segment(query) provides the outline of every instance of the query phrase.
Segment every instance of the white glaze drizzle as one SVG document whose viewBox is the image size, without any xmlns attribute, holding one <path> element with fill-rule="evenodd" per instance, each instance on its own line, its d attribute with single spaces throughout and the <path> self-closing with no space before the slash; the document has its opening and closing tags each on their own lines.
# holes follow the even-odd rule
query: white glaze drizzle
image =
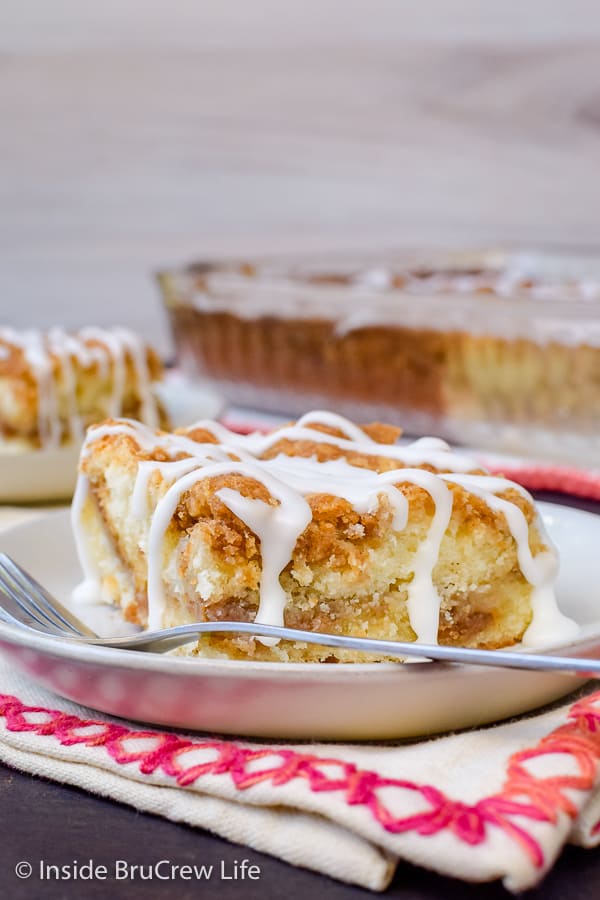
<svg viewBox="0 0 600 900">
<path fill-rule="evenodd" d="M 205 419 L 190 428 L 208 430 L 220 443 L 197 443 L 182 435 L 160 434 L 129 420 L 90 428 L 82 453 L 85 458 L 92 443 L 104 435 L 122 433 L 131 436 L 145 452 L 152 453 L 159 448 L 170 457 L 183 453 L 190 455 L 178 460 L 140 462 L 130 503 L 131 515 L 143 518 L 147 513 L 148 482 L 156 471 L 170 485 L 152 513 L 149 534 L 143 544 L 147 555 L 149 628 L 162 627 L 165 601 L 162 573 L 165 562 L 165 538 L 182 495 L 201 479 L 236 473 L 262 483 L 276 503 L 249 498 L 226 486 L 216 492 L 220 500 L 260 539 L 262 563 L 259 609 L 255 620 L 263 624 L 282 625 L 287 598 L 279 579 L 291 559 L 298 539 L 312 519 L 307 495 L 323 493 L 345 498 L 357 513 L 375 512 L 384 494 L 393 509 L 392 529 L 402 531 L 408 522 L 408 501 L 397 485 L 411 483 L 428 492 L 435 506 L 428 532 L 413 556 L 413 578 L 407 585 L 407 605 L 411 626 L 420 642 L 436 642 L 441 601 L 432 578 L 452 512 L 453 494 L 447 483 L 454 483 L 485 501 L 491 509 L 503 514 L 515 543 L 521 573 L 532 586 L 532 620 L 525 637 L 529 644 L 541 643 L 578 627 L 558 611 L 551 584 L 556 572 L 556 559 L 551 551 L 532 556 L 527 521 L 517 505 L 495 495 L 513 487 L 529 498 L 526 491 L 506 479 L 468 473 L 479 466 L 471 460 L 454 452 L 438 438 L 423 438 L 408 446 L 378 444 L 350 422 L 334 414 L 320 411 L 303 416 L 299 424 L 285 427 L 269 435 L 237 435 L 219 424 Z M 350 464 L 345 457 L 319 463 L 316 457 L 291 457 L 282 453 L 270 459 L 259 458 L 279 441 L 286 439 L 327 443 L 346 451 L 397 459 L 403 467 L 381 473 Z M 81 524 L 81 507 L 87 490 L 85 476 L 81 475 L 74 502 L 73 524 L 87 582 L 96 577 L 85 550 Z M 341 439 L 307 427 L 311 423 L 332 426 L 349 436 Z M 439 475 L 413 466 L 426 463 L 454 471 Z M 538 521 L 541 537 L 551 545 Z"/>
<path fill-rule="evenodd" d="M 141 405 L 140 419 L 152 427 L 158 427 L 160 423 L 156 399 L 152 391 L 151 377 L 149 369 L 147 352 L 145 345 L 135 333 L 123 328 L 116 328 L 113 332 L 117 340 L 121 342 L 123 350 L 123 357 L 127 353 L 132 361 L 136 375 L 136 385 Z"/>
<path fill-rule="evenodd" d="M 265 435 L 245 435 L 245 446 L 256 455 L 262 455 L 283 439 L 332 445 L 346 451 L 395 459 L 407 465 L 418 465 L 429 464 L 436 468 L 467 472 L 477 467 L 473 461 L 463 456 L 452 452 L 445 442 L 440 441 L 434 445 L 417 441 L 412 444 L 400 446 L 395 444 L 389 445 L 376 443 L 365 436 L 365 441 L 359 441 L 335 437 L 306 427 L 290 426 Z"/>
<path fill-rule="evenodd" d="M 148 484 L 153 474 L 159 472 L 162 478 L 168 481 L 174 481 L 178 479 L 199 467 L 199 461 L 197 457 L 187 457 L 182 459 L 168 462 L 152 461 L 146 461 L 139 463 L 134 489 L 131 500 L 131 514 L 137 518 L 144 518 L 148 512 Z M 214 448 L 214 454 L 207 450 L 207 460 L 221 461 L 230 459 L 217 445 L 205 445 Z"/>
<path fill-rule="evenodd" d="M 245 452 L 255 457 L 261 456 L 282 440 L 304 441 L 331 445 L 345 451 L 395 459 L 405 465 L 417 465 L 429 464 L 436 468 L 468 473 L 477 467 L 477 463 L 461 454 L 454 453 L 446 442 L 438 438 L 420 438 L 409 445 L 385 444 L 377 443 L 351 422 L 336 414 L 320 410 L 305 415 L 296 424 L 278 429 L 265 435 L 259 432 L 243 435 L 232 432 L 221 424 L 208 420 L 199 420 L 187 430 L 201 429 L 210 431 L 223 445 L 232 447 L 235 453 Z M 341 438 L 304 426 L 310 422 L 335 428 L 355 437 Z"/>
<path fill-rule="evenodd" d="M 319 424 L 338 429 L 349 439 L 363 443 L 367 443 L 376 444 L 376 442 L 358 426 L 354 423 L 342 416 L 328 411 L 317 410 L 306 414 L 299 418 L 296 423 L 296 427 L 303 427 L 308 424 Z"/>
<path fill-rule="evenodd" d="M 82 582 L 78 584 L 73 593 L 74 602 L 91 603 L 102 598 L 102 594 L 99 589 L 100 581 L 100 576 L 97 565 L 86 539 L 83 523 L 83 516 L 84 508 L 90 496 L 88 480 L 84 473 L 79 472 L 71 507 L 71 523 L 76 549 L 84 577 Z"/>
<path fill-rule="evenodd" d="M 30 330 L 19 332 L 12 329 L 5 328 L 0 330 L 0 339 L 22 350 L 35 382 L 37 390 L 37 416 L 38 432 L 42 446 L 55 447 L 59 442 L 58 401 L 52 359 L 46 349 L 42 333 L 36 330 Z"/>
<path fill-rule="evenodd" d="M 550 642 L 559 633 L 566 641 L 576 636 L 578 629 L 577 624 L 562 614 L 558 608 L 552 586 L 558 572 L 558 556 L 550 551 L 539 553 L 534 557 L 529 544 L 529 527 L 523 511 L 515 504 L 495 494 L 506 491 L 509 486 L 517 490 L 531 502 L 532 498 L 525 489 L 500 478 L 486 477 L 471 475 L 452 475 L 442 474 L 441 479 L 458 484 L 485 501 L 492 510 L 502 513 L 516 545 L 518 562 L 523 575 L 532 586 L 531 602 L 533 615 L 532 621 L 523 637 L 523 644 L 535 647 Z M 538 517 L 536 524 L 548 545 L 552 545 Z"/>
<path fill-rule="evenodd" d="M 65 395 L 67 404 L 68 426 L 69 433 L 74 440 L 78 441 L 82 440 L 84 431 L 82 422 L 77 410 L 76 381 L 72 357 L 74 356 L 82 361 L 83 365 L 89 364 L 90 357 L 87 353 L 83 353 L 80 342 L 58 329 L 52 329 L 48 335 L 48 347 L 51 353 L 59 358 L 59 370 L 62 374 Z"/>
<path fill-rule="evenodd" d="M 262 569 L 259 608 L 256 620 L 264 624 L 283 624 L 283 613 L 287 598 L 279 582 L 280 573 L 291 558 L 297 538 L 311 521 L 311 508 L 302 497 L 279 480 L 246 463 L 229 462 L 208 465 L 200 472 L 194 471 L 185 475 L 173 484 L 158 504 L 153 514 L 148 541 L 148 624 L 150 628 L 160 627 L 164 606 L 164 589 L 161 577 L 165 535 L 183 493 L 203 478 L 236 473 L 261 481 L 272 496 L 279 500 L 279 504 L 273 505 L 244 497 L 237 492 L 224 488 L 216 493 L 220 498 L 261 540 Z"/>
<path fill-rule="evenodd" d="M 76 442 L 82 439 L 84 429 L 77 403 L 77 379 L 74 361 L 83 369 L 97 365 L 102 379 L 112 373 L 112 389 L 107 412 L 110 417 L 122 416 L 126 385 L 126 363 L 129 358 L 133 367 L 142 420 L 155 427 L 159 424 L 158 407 L 152 389 L 152 384 L 144 342 L 136 335 L 124 328 L 109 329 L 85 328 L 74 334 L 67 333 L 58 328 L 53 328 L 45 335 L 38 330 L 19 331 L 9 328 L 0 328 L 0 340 L 23 351 L 24 357 L 36 385 L 38 433 L 41 446 L 47 448 L 59 446 L 64 436 Z M 65 400 L 67 411 L 67 427 L 64 435 L 60 412 L 61 396 Z"/>
</svg>

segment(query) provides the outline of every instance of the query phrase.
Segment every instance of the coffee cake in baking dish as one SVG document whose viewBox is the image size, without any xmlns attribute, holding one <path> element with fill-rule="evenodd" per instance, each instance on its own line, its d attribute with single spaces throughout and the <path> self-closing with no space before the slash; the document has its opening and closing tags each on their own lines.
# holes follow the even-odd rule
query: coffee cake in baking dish
<svg viewBox="0 0 600 900">
<path fill-rule="evenodd" d="M 374 418 L 399 424 L 411 435 L 437 434 L 449 440 L 509 452 L 600 466 L 600 261 L 591 257 L 574 258 L 538 253 L 474 252 L 404 253 L 256 262 L 205 262 L 159 275 L 176 342 L 178 362 L 189 375 L 201 375 L 232 403 L 293 416 L 322 405 L 362 421 Z"/>
</svg>

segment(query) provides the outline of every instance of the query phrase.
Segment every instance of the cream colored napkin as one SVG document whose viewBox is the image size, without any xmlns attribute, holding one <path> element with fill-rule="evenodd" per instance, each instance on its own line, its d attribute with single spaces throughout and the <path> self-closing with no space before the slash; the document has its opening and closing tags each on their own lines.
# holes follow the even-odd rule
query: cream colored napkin
<svg viewBox="0 0 600 900">
<path fill-rule="evenodd" d="M 517 892 L 536 884 L 550 868 L 567 840 L 590 847 L 600 842 L 600 692 L 590 693 L 548 712 L 492 728 L 398 746 L 262 743 L 194 735 L 178 735 L 106 717 L 54 696 L 16 672 L 0 659 L 0 758 L 8 765 L 130 804 L 136 808 L 210 830 L 233 841 L 342 880 L 376 890 L 386 889 L 398 861 L 404 859 L 447 875 L 475 881 L 502 879 L 506 887 Z"/>
<path fill-rule="evenodd" d="M 537 883 L 550 868 L 567 840 L 593 847 L 600 839 L 600 791 L 597 787 L 600 746 L 600 691 L 543 715 L 505 725 L 402 746 L 320 745 L 251 742 L 166 732 L 101 716 L 44 691 L 0 661 L 0 758 L 8 765 L 130 804 L 136 808 L 210 830 L 230 840 L 342 880 L 375 890 L 385 890 L 400 858 L 461 879 L 482 881 L 501 878 L 508 889 L 518 892 Z"/>
</svg>

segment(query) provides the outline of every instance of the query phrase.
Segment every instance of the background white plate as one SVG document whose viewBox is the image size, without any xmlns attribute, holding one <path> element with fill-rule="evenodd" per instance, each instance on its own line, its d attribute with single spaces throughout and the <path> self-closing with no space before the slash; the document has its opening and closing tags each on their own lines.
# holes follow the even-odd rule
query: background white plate
<svg viewBox="0 0 600 900">
<path fill-rule="evenodd" d="M 0 648 L 18 667 L 44 686 L 75 701 L 118 716 L 187 729 L 245 735 L 301 739 L 381 739 L 414 736 L 483 724 L 529 710 L 576 690 L 583 682 L 571 676 L 436 663 L 331 665 L 267 663 L 193 659 L 130 651 L 78 646 L 24 632 L 0 623 Z M 570 508 L 541 503 L 541 509 L 547 527 L 560 548 L 562 563 L 557 592 L 562 609 L 581 623 L 583 635 L 600 636 L 600 553 L 600 517 Z M 12 555 L 67 604 L 79 574 L 67 511 L 60 511 L 0 534 L 0 549 Z M 94 627 L 114 630 L 116 614 L 105 607 L 79 607 L 77 613 Z"/>
<path fill-rule="evenodd" d="M 65 500 L 72 496 L 76 479 L 80 445 L 69 445 L 60 448 L 19 452 L 0 452 L 0 503 L 29 503 Z M 222 409 L 223 403 L 220 397 L 207 387 L 191 383 L 176 372 L 169 372 L 163 383 L 156 386 L 156 390 L 168 413 L 174 427 L 184 427 L 202 418 L 215 418 Z"/>
</svg>

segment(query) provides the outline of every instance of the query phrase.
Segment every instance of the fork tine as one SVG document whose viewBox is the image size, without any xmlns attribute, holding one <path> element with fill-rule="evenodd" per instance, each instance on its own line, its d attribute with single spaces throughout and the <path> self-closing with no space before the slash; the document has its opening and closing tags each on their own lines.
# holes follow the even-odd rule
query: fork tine
<svg viewBox="0 0 600 900">
<path fill-rule="evenodd" d="M 85 635 L 92 637 L 97 636 L 67 610 L 53 597 L 40 584 L 12 559 L 5 554 L 0 554 L 0 570 L 8 574 L 17 590 L 23 595 L 36 612 L 36 618 L 43 616 L 53 627 L 62 632 L 66 631 L 78 636 Z"/>
<path fill-rule="evenodd" d="M 0 602 L 6 615 L 10 620 L 41 630 L 55 634 L 59 633 L 58 628 L 47 619 L 38 614 L 33 607 L 22 599 L 21 593 L 15 590 L 12 581 L 8 580 L 5 574 L 0 570 Z"/>
<path fill-rule="evenodd" d="M 0 554 L 0 558 L 8 565 L 16 580 L 29 592 L 36 598 L 42 610 L 47 612 L 55 617 L 61 625 L 68 628 L 78 636 L 84 636 L 96 638 L 97 634 L 61 603 L 42 585 L 22 567 L 5 554 Z"/>
<path fill-rule="evenodd" d="M 51 630 L 56 633 L 64 633 L 64 626 L 43 611 L 29 594 L 15 579 L 1 558 L 0 561 L 0 587 L 14 602 L 23 613 L 46 630 Z M 14 607 L 11 614 L 15 614 Z"/>
<path fill-rule="evenodd" d="M 0 589 L 0 621 L 10 625 L 32 629 L 51 636 L 59 634 L 54 628 L 48 628 L 26 613 L 16 603 L 1 587 Z"/>
<path fill-rule="evenodd" d="M 29 582 L 23 578 L 17 565 L 7 556 L 0 554 L 0 573 L 3 573 L 5 579 L 9 579 L 14 590 L 18 593 L 22 604 L 34 611 L 37 618 L 42 617 L 54 627 L 62 631 L 66 630 L 66 625 L 58 614 L 54 614 L 52 608 L 48 606 L 47 601 L 41 602 L 35 584 Z M 69 631 L 74 630 L 69 627 Z"/>
<path fill-rule="evenodd" d="M 0 619 L 5 622 L 12 624 L 16 624 L 23 625 L 24 623 L 11 615 L 5 607 L 1 605 L 1 598 L 0 601 Z M 0 598 L 6 597 L 6 594 L 2 591 L 0 591 Z"/>
</svg>

